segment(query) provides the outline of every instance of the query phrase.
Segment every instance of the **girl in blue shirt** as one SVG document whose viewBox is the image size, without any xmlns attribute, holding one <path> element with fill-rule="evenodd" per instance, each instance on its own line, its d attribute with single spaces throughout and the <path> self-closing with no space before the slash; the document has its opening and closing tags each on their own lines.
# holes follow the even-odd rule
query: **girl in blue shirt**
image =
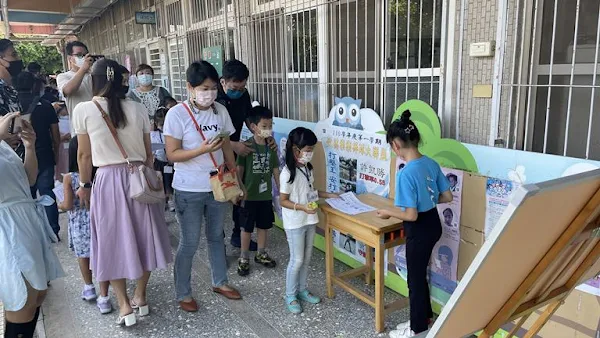
<svg viewBox="0 0 600 338">
<path fill-rule="evenodd" d="M 400 119 L 392 123 L 387 133 L 387 141 L 396 155 L 406 162 L 405 166 L 396 173 L 395 204 L 397 208 L 377 210 L 378 217 L 386 219 L 392 217 L 402 220 L 406 238 L 406 254 L 410 309 L 410 321 L 399 325 L 397 329 L 390 333 L 390 337 L 395 338 L 412 337 L 419 333 L 427 330 L 433 316 L 430 300 L 429 287 L 426 277 L 428 265 L 434 246 L 440 238 L 442 233 L 441 223 L 436 207 L 437 203 L 448 203 L 452 201 L 449 182 L 442 172 L 440 167 L 435 161 L 419 152 L 420 134 L 414 123 L 410 119 L 411 113 L 407 110 L 402 115 Z"/>
</svg>

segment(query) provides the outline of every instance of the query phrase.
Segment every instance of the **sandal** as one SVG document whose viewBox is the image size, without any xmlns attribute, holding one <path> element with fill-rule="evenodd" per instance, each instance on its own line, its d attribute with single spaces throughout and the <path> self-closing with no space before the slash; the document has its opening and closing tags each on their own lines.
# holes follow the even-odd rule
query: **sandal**
<svg viewBox="0 0 600 338">
<path fill-rule="evenodd" d="M 290 312 L 294 314 L 298 314 L 302 313 L 302 308 L 298 300 L 295 296 L 289 297 L 290 296 L 286 297 L 286 304 L 287 308 Z"/>
<path fill-rule="evenodd" d="M 134 311 L 133 312 L 129 314 L 124 316 L 119 316 L 116 322 L 118 326 L 126 325 L 124 326 L 129 327 L 135 325 L 137 322 Z"/>
<path fill-rule="evenodd" d="M 149 308 L 148 304 L 144 305 L 139 305 L 132 299 L 130 300 L 130 304 L 131 308 L 135 311 L 137 309 L 139 313 L 140 316 L 145 316 L 149 315 Z"/>
</svg>

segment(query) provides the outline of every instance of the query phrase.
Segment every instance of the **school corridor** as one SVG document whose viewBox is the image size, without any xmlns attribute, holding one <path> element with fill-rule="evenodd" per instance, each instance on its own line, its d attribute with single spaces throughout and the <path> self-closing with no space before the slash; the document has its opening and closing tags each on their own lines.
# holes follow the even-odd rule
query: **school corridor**
<svg viewBox="0 0 600 338">
<path fill-rule="evenodd" d="M 239 289 L 243 297 L 242 301 L 230 301 L 212 292 L 210 285 L 210 270 L 206 256 L 206 246 L 203 238 L 194 262 L 192 278 L 192 289 L 201 309 L 196 313 L 188 313 L 179 309 L 174 299 L 172 263 L 169 269 L 153 273 L 148 288 L 148 298 L 151 316 L 141 317 L 137 326 L 124 329 L 115 325 L 116 312 L 101 316 L 94 302 L 88 303 L 80 299 L 81 281 L 76 258 L 69 250 L 67 240 L 67 214 L 61 214 L 61 236 L 64 240 L 55 246 L 66 273 L 66 277 L 52 282 L 47 299 L 43 306 L 43 320 L 38 325 L 38 338 L 149 337 L 169 338 L 174 337 L 259 337 L 266 338 L 289 337 L 350 337 L 354 338 L 371 337 L 387 337 L 387 332 L 398 324 L 408 320 L 408 308 L 386 316 L 386 333 L 376 334 L 374 328 L 374 309 L 338 288 L 335 299 L 327 299 L 325 289 L 325 268 L 324 253 L 314 249 L 309 280 L 309 285 L 312 291 L 324 299 L 319 305 L 305 307 L 305 312 L 300 315 L 289 314 L 283 303 L 285 272 L 289 253 L 284 231 L 274 227 L 270 235 L 273 243 L 270 253 L 277 262 L 276 269 L 258 268 L 251 262 L 252 273 L 246 277 L 238 276 L 236 270 L 239 249 L 234 250 L 228 245 L 227 249 L 230 284 Z M 177 250 L 179 231 L 174 214 L 167 214 L 173 253 Z M 374 287 L 365 285 L 361 279 L 355 279 L 354 284 L 374 293 Z M 386 288 L 385 300 L 390 301 L 401 296 Z M 342 271 L 348 268 L 342 263 L 335 261 L 335 271 Z M 230 217 L 226 222 L 226 234 L 229 239 L 232 223 Z M 113 305 L 117 305 L 115 296 L 111 294 Z"/>
</svg>

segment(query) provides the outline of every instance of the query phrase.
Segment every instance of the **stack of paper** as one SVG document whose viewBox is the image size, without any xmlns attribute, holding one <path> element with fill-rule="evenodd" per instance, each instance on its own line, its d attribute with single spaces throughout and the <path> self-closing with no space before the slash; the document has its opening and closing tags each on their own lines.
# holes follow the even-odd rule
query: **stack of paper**
<svg viewBox="0 0 600 338">
<path fill-rule="evenodd" d="M 334 198 L 326 199 L 326 202 L 333 208 L 340 211 L 350 215 L 355 215 L 376 210 L 376 209 L 360 201 L 353 192 L 348 192 L 343 194 L 338 198 Z"/>
</svg>

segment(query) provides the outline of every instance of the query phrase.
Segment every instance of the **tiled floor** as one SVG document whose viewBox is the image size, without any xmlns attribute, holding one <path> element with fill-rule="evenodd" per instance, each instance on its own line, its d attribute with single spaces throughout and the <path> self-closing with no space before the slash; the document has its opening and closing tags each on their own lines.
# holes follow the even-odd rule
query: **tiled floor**
<svg viewBox="0 0 600 338">
<path fill-rule="evenodd" d="M 200 312 L 193 314 L 185 313 L 178 309 L 174 298 L 172 266 L 165 271 L 157 271 L 152 276 L 148 291 L 151 313 L 148 317 L 140 318 L 136 327 L 122 328 L 115 326 L 116 313 L 101 316 L 94 304 L 82 301 L 79 297 L 82 285 L 77 263 L 66 242 L 59 243 L 56 248 L 66 273 L 67 277 L 53 282 L 43 309 L 43 330 L 48 338 L 139 337 L 348 337 L 386 337 L 387 333 L 378 334 L 374 332 L 374 310 L 339 288 L 334 299 L 326 299 L 325 294 L 325 269 L 324 254 L 318 250 L 314 251 L 309 279 L 311 291 L 324 298 L 320 305 L 306 306 L 302 315 L 291 315 L 284 306 L 283 298 L 288 250 L 284 232 L 274 227 L 270 236 L 270 254 L 279 262 L 275 269 L 252 266 L 252 273 L 246 277 L 238 276 L 235 269 L 238 251 L 228 246 L 230 283 L 239 289 L 243 296 L 242 301 L 230 301 L 213 293 L 210 287 L 210 270 L 206 256 L 206 247 L 203 239 L 194 263 L 192 279 L 194 294 L 200 305 Z M 386 332 L 399 323 L 407 320 L 408 310 L 404 309 L 386 317 Z M 172 247 L 176 250 L 178 239 L 178 227 L 172 215 L 168 215 Z M 389 300 L 399 298 L 396 293 L 386 289 L 385 297 Z M 61 214 L 63 233 L 61 237 L 66 239 L 66 216 Z M 372 292 L 374 288 L 365 285 L 359 279 L 354 284 Z M 348 269 L 343 263 L 336 262 L 336 270 Z M 231 223 L 230 219 L 226 223 L 226 232 L 229 238 Z"/>
</svg>

